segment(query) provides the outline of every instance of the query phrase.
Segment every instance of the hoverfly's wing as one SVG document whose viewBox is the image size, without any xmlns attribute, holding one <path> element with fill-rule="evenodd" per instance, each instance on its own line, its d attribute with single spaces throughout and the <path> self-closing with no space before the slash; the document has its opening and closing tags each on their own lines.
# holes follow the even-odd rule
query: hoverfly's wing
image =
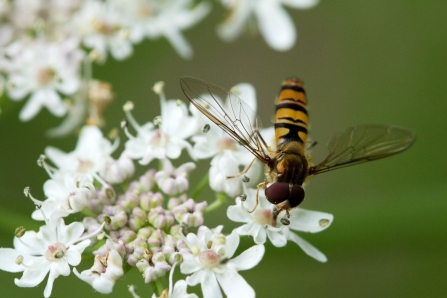
<svg viewBox="0 0 447 298">
<path fill-rule="evenodd" d="M 186 96 L 196 108 L 243 146 L 263 162 L 267 164 L 270 160 L 269 156 L 259 133 L 259 128 L 261 127 L 261 123 L 259 119 L 249 106 L 233 93 L 216 85 L 191 77 L 182 77 L 180 80 L 182 90 Z"/>
<path fill-rule="evenodd" d="M 374 160 L 390 156 L 403 151 L 412 145 L 415 139 L 415 134 L 407 129 L 395 126 L 379 125 L 370 125 L 361 125 L 349 128 L 344 132 L 334 135 L 328 144 L 329 155 L 320 164 L 310 167 L 309 171 L 309 175 L 313 175 L 329 171 L 335 169 L 351 165 Z"/>
</svg>

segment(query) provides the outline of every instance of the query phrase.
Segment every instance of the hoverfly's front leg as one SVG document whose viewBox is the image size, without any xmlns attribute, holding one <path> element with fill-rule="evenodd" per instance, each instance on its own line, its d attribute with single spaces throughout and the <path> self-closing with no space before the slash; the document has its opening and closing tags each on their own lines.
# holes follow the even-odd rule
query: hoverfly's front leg
<svg viewBox="0 0 447 298">
<path fill-rule="evenodd" d="M 247 167 L 247 168 L 243 170 L 243 171 L 236 175 L 232 176 L 226 176 L 226 179 L 230 179 L 239 177 L 246 174 L 251 167 L 253 165 L 257 158 L 255 157 L 250 163 Z"/>
<path fill-rule="evenodd" d="M 257 208 L 259 201 L 259 192 L 260 188 L 262 188 L 268 185 L 268 182 L 266 181 L 264 182 L 263 182 L 259 184 L 258 184 L 257 188 L 256 197 L 256 202 L 254 207 L 251 211 L 247 211 L 250 213 L 255 212 L 253 211 Z"/>
</svg>

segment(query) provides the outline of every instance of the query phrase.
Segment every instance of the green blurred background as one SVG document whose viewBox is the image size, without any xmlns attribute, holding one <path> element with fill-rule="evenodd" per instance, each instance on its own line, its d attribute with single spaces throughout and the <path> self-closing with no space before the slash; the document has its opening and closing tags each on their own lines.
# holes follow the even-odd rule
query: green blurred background
<svg viewBox="0 0 447 298">
<path fill-rule="evenodd" d="M 273 114 L 273 100 L 284 77 L 299 76 L 305 83 L 310 107 L 311 137 L 319 142 L 314 151 L 314 161 L 321 160 L 326 153 L 325 144 L 334 133 L 353 125 L 364 123 L 385 123 L 408 127 L 417 133 L 417 141 L 410 150 L 391 158 L 330 172 L 312 179 L 306 191 L 306 201 L 301 207 L 335 214 L 335 221 L 327 231 L 313 235 L 300 234 L 326 254 L 329 260 L 326 264 L 321 264 L 307 256 L 292 242 L 284 248 L 276 248 L 267 243 L 265 257 L 257 267 L 241 274 L 254 288 L 259 297 L 447 297 L 447 132 L 447 4 L 445 0 L 407 1 L 323 1 L 310 11 L 288 10 L 298 29 L 298 43 L 289 52 L 275 52 L 267 46 L 260 36 L 246 36 L 230 44 L 220 41 L 215 34 L 215 27 L 225 11 L 216 3 L 212 13 L 200 24 L 185 33 L 194 48 L 194 58 L 187 62 L 178 57 L 166 40 L 148 41 L 137 46 L 133 56 L 123 62 L 109 61 L 103 66 L 94 68 L 94 77 L 111 82 L 117 97 L 108 110 L 106 132 L 115 127 L 124 116 L 121 105 L 129 99 L 136 103 L 135 117 L 142 123 L 152 119 L 159 114 L 158 98 L 150 90 L 155 81 L 163 80 L 168 98 L 184 98 L 179 85 L 179 78 L 185 75 L 198 77 L 228 88 L 239 82 L 250 82 L 255 86 L 260 107 L 258 111 L 266 127 Z M 26 185 L 31 187 L 36 197 L 43 198 L 42 185 L 48 177 L 44 171 L 36 166 L 36 159 L 49 144 L 69 152 L 77 144 L 74 136 L 63 139 L 47 139 L 43 133 L 60 122 L 46 111 L 27 124 L 18 121 L 18 112 L 23 104 L 4 102 L 0 119 L 0 206 L 1 210 L 0 247 L 11 247 L 14 228 L 22 224 L 34 208 L 21 192 Z M 52 297 L 76 297 L 82 294 L 93 295 L 93 289 L 73 276 L 57 278 Z M 21 295 L 42 296 L 46 281 L 33 290 L 15 287 L 13 279 L 22 275 L 0 272 L 2 296 L 17 297 Z M 131 297 L 126 293 L 128 284 L 138 284 L 142 297 L 149 297 L 150 291 L 135 270 L 118 282 L 112 297 Z M 228 221 L 225 206 L 205 219 L 210 228 L 224 222 L 227 234 L 237 225 Z M 193 186 L 208 166 L 209 161 L 201 161 L 192 179 Z M 252 245 L 251 239 L 242 239 L 241 251 Z M 211 200 L 213 195 L 209 191 L 201 198 Z"/>
</svg>

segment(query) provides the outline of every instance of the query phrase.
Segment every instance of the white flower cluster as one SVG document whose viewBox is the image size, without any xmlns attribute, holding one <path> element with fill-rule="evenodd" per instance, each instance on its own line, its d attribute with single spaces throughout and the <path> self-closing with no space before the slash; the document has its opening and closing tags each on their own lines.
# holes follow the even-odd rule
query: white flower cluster
<svg viewBox="0 0 447 298">
<path fill-rule="evenodd" d="M 269 238 L 274 246 L 283 247 L 289 241 L 295 242 L 309 255 L 321 262 L 327 261 L 325 255 L 292 231 L 316 233 L 326 228 L 334 221 L 331 214 L 296 208 L 290 212 L 289 226 L 277 221 L 272 206 L 261 193 L 260 202 L 254 212 L 249 212 L 255 205 L 256 189 L 252 189 L 241 177 L 227 178 L 238 173 L 239 167 L 248 165 L 253 158 L 236 142 L 207 120 L 191 106 L 191 110 L 180 100 L 166 99 L 162 83 L 157 83 L 153 90 L 159 95 L 162 111 L 153 121 L 140 125 L 131 114 L 133 103 L 125 103 L 124 109 L 128 119 L 123 126 L 128 139 L 124 150 L 116 160 L 112 155 L 118 148 L 119 138 L 109 141 L 96 126 L 83 126 L 75 150 L 67 153 L 53 147 L 47 147 L 37 163 L 45 169 L 50 178 L 44 185 L 45 200 L 39 201 L 31 195 L 29 188 L 24 191 L 37 207 L 31 217 L 45 223 L 38 232 L 28 231 L 21 227 L 16 230 L 13 248 L 0 248 L 0 270 L 23 273 L 22 277 L 14 280 L 18 287 L 31 287 L 39 285 L 49 272 L 44 297 L 50 296 L 54 280 L 61 275 L 70 275 L 70 266 L 79 266 L 85 249 L 95 255 L 93 266 L 81 272 L 73 268 L 75 275 L 101 293 L 112 293 L 115 282 L 124 275 L 123 264 L 140 270 L 145 283 L 161 283 L 169 276 L 169 287 L 157 295 L 164 297 L 198 297 L 187 293 L 187 287 L 200 284 L 204 298 L 222 297 L 222 291 L 228 297 L 255 297 L 255 291 L 238 272 L 255 267 L 264 256 L 264 244 Z M 211 158 L 208 183 L 220 198 L 224 192 L 232 198 L 242 194 L 227 211 L 228 219 L 244 224 L 228 234 L 223 234 L 223 226 L 212 228 L 206 227 L 204 215 L 219 206 L 219 199 L 210 204 L 196 201 L 196 190 L 191 193 L 188 176 L 197 166 L 192 161 L 174 168 L 172 161 L 180 156 L 183 149 L 189 152 L 193 160 Z M 255 89 L 249 84 L 243 83 L 231 89 L 245 99 L 252 109 L 256 109 Z M 135 171 L 133 159 L 144 165 L 157 160 L 161 170 L 151 169 L 137 179 L 132 178 Z M 241 235 L 253 236 L 254 243 L 252 247 L 234 257 Z M 65 225 L 64 218 L 73 213 L 84 214 L 83 221 Z M 172 273 L 177 263 L 186 279 L 172 283 Z M 255 163 L 247 174 L 255 182 L 261 169 Z M 138 296 L 131 287 L 132 295 Z M 93 243 L 97 249 L 92 251 Z"/>
<path fill-rule="evenodd" d="M 109 55 L 121 61 L 132 54 L 134 45 L 145 39 L 167 38 L 181 58 L 188 58 L 192 57 L 192 47 L 181 33 L 199 22 L 211 11 L 211 3 L 207 1 L 181 0 L 35 0 L 31 2 L 26 0 L 0 0 L 0 97 L 5 89 L 9 98 L 16 101 L 28 99 L 18 117 L 23 121 L 27 121 L 35 117 L 43 107 L 57 117 L 68 116 L 66 121 L 59 127 L 50 131 L 50 135 L 57 136 L 66 134 L 84 122 L 87 114 L 89 122 L 98 125 L 101 121 L 101 114 L 97 114 L 104 103 L 111 99 L 111 94 L 107 94 L 100 103 L 91 93 L 98 94 L 95 90 L 100 87 L 90 76 L 90 62 L 104 63 Z M 234 39 L 244 31 L 253 16 L 257 19 L 260 31 L 270 46 L 278 50 L 286 50 L 292 47 L 296 39 L 295 29 L 292 21 L 283 8 L 282 4 L 295 8 L 309 8 L 316 4 L 318 0 L 222 0 L 222 4 L 229 9 L 229 16 L 218 28 L 218 35 L 223 39 L 229 41 Z M 106 90 L 111 87 L 101 86 Z M 92 88 L 92 92 L 84 92 Z"/>
</svg>

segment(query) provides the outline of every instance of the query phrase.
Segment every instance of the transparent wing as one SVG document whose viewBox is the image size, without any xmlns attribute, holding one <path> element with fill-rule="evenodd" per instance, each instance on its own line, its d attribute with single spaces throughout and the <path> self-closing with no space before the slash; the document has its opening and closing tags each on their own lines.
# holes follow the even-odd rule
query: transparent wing
<svg viewBox="0 0 447 298">
<path fill-rule="evenodd" d="M 369 125 L 361 125 L 349 128 L 344 132 L 334 135 L 328 144 L 329 155 L 320 164 L 310 167 L 309 171 L 309 175 L 313 175 L 329 171 L 335 169 L 360 163 L 375 160 L 396 154 L 405 150 L 411 146 L 415 139 L 415 133 L 404 128 L 393 126 L 367 124 Z"/>
<path fill-rule="evenodd" d="M 233 93 L 216 85 L 191 77 L 182 77 L 180 80 L 182 91 L 195 107 L 216 124 L 263 162 L 267 164 L 271 161 L 268 155 L 268 150 L 265 146 L 259 131 L 261 124 L 260 120 L 249 106 Z"/>
</svg>

